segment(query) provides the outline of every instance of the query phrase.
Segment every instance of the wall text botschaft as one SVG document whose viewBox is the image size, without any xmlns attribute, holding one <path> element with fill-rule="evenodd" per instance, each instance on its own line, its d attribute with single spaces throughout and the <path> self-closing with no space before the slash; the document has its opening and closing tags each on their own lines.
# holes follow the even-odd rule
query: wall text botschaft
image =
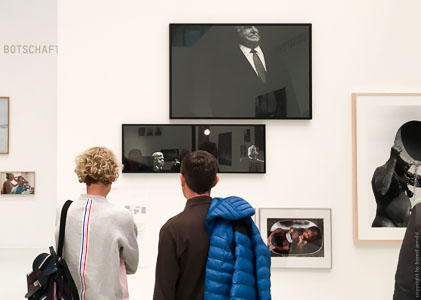
<svg viewBox="0 0 421 300">
<path fill-rule="evenodd" d="M 56 45 L 47 45 L 25 44 L 4 44 L 2 48 L 4 54 L 25 54 L 40 55 L 44 55 L 57 54 L 58 52 L 58 46 Z"/>
</svg>

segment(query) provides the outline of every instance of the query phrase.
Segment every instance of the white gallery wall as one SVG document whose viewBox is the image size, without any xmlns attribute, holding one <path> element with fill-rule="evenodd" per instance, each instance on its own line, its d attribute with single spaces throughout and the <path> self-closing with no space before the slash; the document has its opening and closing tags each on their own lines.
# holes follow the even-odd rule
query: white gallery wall
<svg viewBox="0 0 421 300">
<path fill-rule="evenodd" d="M 55 209 L 57 198 L 57 56 L 57 3 L 53 0 L 34 1 L 20 0 L 1 0 L 0 5 L 0 97 L 10 97 L 9 154 L 0 154 L 0 171 L 35 171 L 35 195 L 0 195 L 0 293 L 4 299 L 22 299 L 26 291 L 26 273 L 30 270 L 35 254 L 39 253 L 41 247 L 45 250 L 53 241 Z"/>
<path fill-rule="evenodd" d="M 266 124 L 267 173 L 263 175 L 223 174 L 212 196 L 238 195 L 243 197 L 255 207 L 315 208 L 332 208 L 333 268 L 328 270 L 272 269 L 272 296 L 274 300 L 297 297 L 305 299 L 341 300 L 362 299 L 383 300 L 392 298 L 395 273 L 400 244 L 395 242 L 357 243 L 353 242 L 352 135 L 351 92 L 420 92 L 421 49 L 420 20 L 421 0 L 290 1 L 281 0 L 253 1 L 146 1 L 76 0 L 58 2 L 58 101 L 43 108 L 34 105 L 31 117 L 44 121 L 51 116 L 57 124 L 57 136 L 46 137 L 44 130 L 31 127 L 38 123 L 15 125 L 16 130 L 31 130 L 38 141 L 37 148 L 48 142 L 51 147 L 50 157 L 41 150 L 34 155 L 37 164 L 22 163 L 12 155 L 0 157 L 1 169 L 27 167 L 36 170 L 40 180 L 36 197 L 22 204 L 0 198 L 2 238 L 0 257 L 0 279 L 8 283 L 0 287 L 10 299 L 20 299 L 25 292 L 24 280 L 34 254 L 30 246 L 21 245 L 20 225 L 26 224 L 28 215 L 22 216 L 22 209 L 28 207 L 38 216 L 41 240 L 34 240 L 34 247 L 48 246 L 52 236 L 55 198 L 59 203 L 84 191 L 73 172 L 75 155 L 87 148 L 96 145 L 105 145 L 121 157 L 121 123 L 247 123 Z M 169 23 L 312 23 L 313 120 L 293 121 L 169 120 Z M 177 174 L 123 174 L 113 186 L 109 199 L 121 205 L 141 203 L 148 209 L 142 221 L 141 264 L 137 274 L 129 277 L 130 299 L 151 299 L 154 285 L 154 269 L 159 229 L 167 219 L 181 211 L 185 204 Z M 0 81 L 0 96 L 28 92 L 28 82 L 18 77 Z M 14 153 L 29 147 L 24 141 L 17 141 L 15 134 L 11 138 Z M 11 117 L 12 126 L 22 116 L 16 106 Z M 53 174 L 54 182 L 42 182 L 43 175 L 49 178 Z M 0 7 L 13 5 L 11 0 L 1 2 Z M 10 263 L 12 259 L 21 261 L 18 267 Z M 25 247 L 17 252 L 16 247 Z"/>
</svg>

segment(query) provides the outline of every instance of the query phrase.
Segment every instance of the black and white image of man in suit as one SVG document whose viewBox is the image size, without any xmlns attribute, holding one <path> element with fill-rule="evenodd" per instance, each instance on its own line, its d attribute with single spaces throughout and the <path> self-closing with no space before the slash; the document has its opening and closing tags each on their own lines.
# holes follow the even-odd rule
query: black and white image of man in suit
<svg viewBox="0 0 421 300">
<path fill-rule="evenodd" d="M 194 33 L 200 27 L 190 27 L 186 25 L 178 32 L 174 30 L 172 43 L 177 44 L 177 34 L 182 35 L 183 43 L 190 46 L 181 48 L 172 46 L 172 117 L 215 118 L 301 119 L 311 118 L 310 83 L 310 62 L 309 27 L 299 27 L 295 26 L 285 27 L 273 25 L 269 26 L 242 25 L 236 26 L 209 26 L 200 28 L 200 32 Z"/>
</svg>

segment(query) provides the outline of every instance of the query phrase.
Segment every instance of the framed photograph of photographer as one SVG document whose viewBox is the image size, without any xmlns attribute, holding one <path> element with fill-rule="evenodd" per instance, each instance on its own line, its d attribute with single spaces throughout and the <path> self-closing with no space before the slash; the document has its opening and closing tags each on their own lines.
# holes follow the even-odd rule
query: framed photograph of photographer
<svg viewBox="0 0 421 300">
<path fill-rule="evenodd" d="M 312 119 L 311 58 L 311 24 L 170 24 L 170 119 Z"/>
<path fill-rule="evenodd" d="M 356 93 L 352 95 L 353 119 L 353 162 L 354 204 L 354 239 L 358 241 L 402 241 L 407 226 L 412 206 L 416 200 L 421 198 L 421 94 L 387 93 Z"/>
<path fill-rule="evenodd" d="M 331 231 L 331 209 L 304 209 L 300 208 L 296 209 L 270 208 L 259 208 L 259 214 L 260 230 L 263 240 L 267 244 L 271 254 L 272 260 L 272 267 L 277 268 L 332 268 Z"/>
<path fill-rule="evenodd" d="M 260 208 L 259 212 L 260 232 L 264 242 L 268 245 L 272 260 L 272 268 L 332 268 L 332 247 L 331 224 L 331 212 L 330 208 L 323 209 L 319 208 Z"/>
<path fill-rule="evenodd" d="M 9 97 L 0 97 L 0 154 L 8 154 L 9 152 L 9 133 L 10 115 L 9 110 L 10 112 L 9 104 L 10 106 L 10 101 Z"/>
<path fill-rule="evenodd" d="M 0 172 L 1 184 L 1 195 L 30 195 L 35 193 L 35 172 L 10 171 Z"/>
</svg>

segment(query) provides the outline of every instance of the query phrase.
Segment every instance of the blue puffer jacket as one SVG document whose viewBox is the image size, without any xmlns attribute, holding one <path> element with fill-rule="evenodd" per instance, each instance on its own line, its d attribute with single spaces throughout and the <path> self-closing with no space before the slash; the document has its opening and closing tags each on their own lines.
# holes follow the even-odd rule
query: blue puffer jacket
<svg viewBox="0 0 421 300">
<path fill-rule="evenodd" d="M 218 198 L 214 198 L 211 204 L 206 220 L 206 224 L 210 238 L 210 245 L 206 269 L 205 289 L 204 300 L 220 300 L 224 299 L 239 300 L 271 300 L 270 289 L 270 253 L 267 247 L 264 243 L 256 226 L 250 217 L 254 214 L 254 210 L 248 202 L 238 197 L 229 197 L 224 199 Z M 245 230 L 235 225 L 239 223 L 244 224 Z M 242 222 L 235 222 L 240 219 Z M 250 236 L 246 233 L 249 232 Z"/>
</svg>

